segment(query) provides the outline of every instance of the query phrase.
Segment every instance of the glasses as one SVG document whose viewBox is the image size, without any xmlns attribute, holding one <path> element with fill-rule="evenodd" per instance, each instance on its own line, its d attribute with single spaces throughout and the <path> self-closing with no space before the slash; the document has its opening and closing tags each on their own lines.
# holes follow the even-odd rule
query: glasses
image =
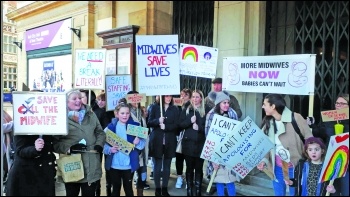
<svg viewBox="0 0 350 197">
<path fill-rule="evenodd" d="M 348 103 L 339 102 L 335 102 L 335 105 L 344 106 L 344 105 L 348 105 Z"/>
</svg>

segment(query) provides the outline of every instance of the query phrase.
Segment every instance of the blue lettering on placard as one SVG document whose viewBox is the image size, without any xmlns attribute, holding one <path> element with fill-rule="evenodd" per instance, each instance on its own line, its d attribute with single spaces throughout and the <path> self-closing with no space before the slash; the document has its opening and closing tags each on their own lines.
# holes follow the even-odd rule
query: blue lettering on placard
<svg viewBox="0 0 350 197">
<path fill-rule="evenodd" d="M 164 45 L 137 45 L 137 51 L 138 55 L 143 54 L 141 55 L 158 54 L 176 54 L 178 49 L 177 44 L 168 44 Z"/>
</svg>

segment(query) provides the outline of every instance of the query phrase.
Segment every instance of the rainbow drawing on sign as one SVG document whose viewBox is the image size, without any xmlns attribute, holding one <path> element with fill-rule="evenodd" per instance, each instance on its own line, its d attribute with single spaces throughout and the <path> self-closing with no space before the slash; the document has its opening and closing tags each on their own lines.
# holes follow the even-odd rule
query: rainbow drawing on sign
<svg viewBox="0 0 350 197">
<path fill-rule="evenodd" d="M 334 180 L 335 178 L 339 178 L 344 176 L 346 172 L 348 165 L 349 159 L 348 155 L 349 151 L 347 146 L 343 145 L 341 145 L 336 149 L 330 159 L 330 161 L 326 167 L 326 168 L 322 176 L 321 182 L 327 181 L 330 180 Z"/>
<path fill-rule="evenodd" d="M 188 57 L 192 57 L 195 62 L 198 62 L 198 53 L 196 48 L 189 46 L 190 47 L 186 47 L 183 49 L 182 58 L 183 59 L 187 59 Z"/>
</svg>

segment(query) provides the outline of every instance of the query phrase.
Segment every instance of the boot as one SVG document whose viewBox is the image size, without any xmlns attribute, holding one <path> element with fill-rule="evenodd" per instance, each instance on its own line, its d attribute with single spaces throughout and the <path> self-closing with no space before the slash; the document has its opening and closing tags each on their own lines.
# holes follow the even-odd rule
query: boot
<svg viewBox="0 0 350 197">
<path fill-rule="evenodd" d="M 96 185 L 95 196 L 100 196 L 101 192 L 101 183 L 99 179 L 97 182 L 96 180 Z"/>
<path fill-rule="evenodd" d="M 170 194 L 168 192 L 167 187 L 163 187 L 161 191 L 162 193 L 161 192 L 162 196 L 170 196 Z"/>
<path fill-rule="evenodd" d="M 203 177 L 203 173 L 199 172 L 201 173 L 197 173 L 196 171 L 195 176 L 195 196 L 201 196 L 202 183 Z"/>
<path fill-rule="evenodd" d="M 161 188 L 156 188 L 155 192 L 155 196 L 162 196 L 162 193 L 160 192 L 162 192 Z"/>
<path fill-rule="evenodd" d="M 137 196 L 144 196 L 143 193 L 143 189 L 137 189 Z"/>
<path fill-rule="evenodd" d="M 186 172 L 186 176 L 187 192 L 187 196 L 193 196 L 192 190 L 193 186 L 193 177 L 194 173 L 192 172 Z"/>
</svg>

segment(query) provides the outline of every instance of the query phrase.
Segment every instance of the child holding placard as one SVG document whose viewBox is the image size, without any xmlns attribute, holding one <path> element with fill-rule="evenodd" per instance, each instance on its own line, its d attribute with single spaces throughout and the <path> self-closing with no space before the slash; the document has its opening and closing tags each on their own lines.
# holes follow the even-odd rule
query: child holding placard
<svg viewBox="0 0 350 197">
<path fill-rule="evenodd" d="M 145 140 L 131 135 L 126 135 L 127 125 L 129 124 L 139 126 L 139 123 L 135 122 L 130 116 L 130 107 L 125 103 L 119 103 L 115 109 L 115 113 L 117 118 L 113 119 L 112 121 L 105 130 L 105 132 L 109 130 L 115 133 L 121 138 L 135 145 L 135 147 L 128 155 L 122 152 L 119 152 L 120 148 L 118 145 L 112 146 L 106 143 L 104 147 L 103 153 L 107 155 L 105 166 L 106 170 L 109 170 L 113 189 L 112 196 L 120 196 L 120 193 L 122 182 L 126 197 L 127 196 L 133 196 L 132 181 L 132 176 L 133 172 L 139 168 L 139 150 L 143 149 L 145 145 Z"/>
<path fill-rule="evenodd" d="M 296 174 L 295 175 L 295 179 L 285 180 L 286 184 L 292 187 L 296 187 L 296 195 L 301 196 L 325 196 L 326 192 L 333 193 L 337 192 L 336 191 L 333 185 L 328 185 L 329 181 L 324 182 L 322 183 L 318 183 L 321 173 L 323 162 L 325 157 L 326 149 L 325 145 L 321 139 L 314 137 L 309 137 L 305 142 L 304 149 L 304 153 L 308 161 L 300 161 L 295 170 Z"/>
</svg>

